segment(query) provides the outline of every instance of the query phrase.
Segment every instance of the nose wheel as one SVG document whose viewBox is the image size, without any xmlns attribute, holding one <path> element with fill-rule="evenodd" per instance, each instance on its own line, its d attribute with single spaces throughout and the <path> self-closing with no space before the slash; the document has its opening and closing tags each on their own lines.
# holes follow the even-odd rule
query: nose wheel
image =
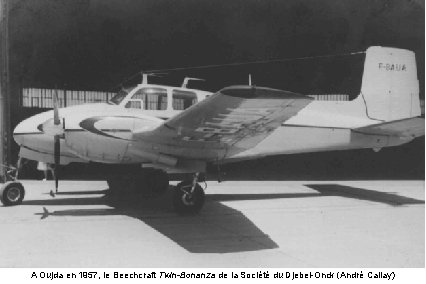
<svg viewBox="0 0 426 284">
<path fill-rule="evenodd" d="M 1 203 L 5 206 L 11 206 L 20 205 L 24 199 L 25 193 L 24 186 L 18 181 L 17 181 L 19 173 L 23 164 L 22 160 L 19 156 L 16 167 L 10 166 L 8 171 L 6 173 L 6 177 L 9 181 L 3 184 L 0 189 L 0 199 Z"/>
<path fill-rule="evenodd" d="M 184 181 L 178 184 L 175 190 L 173 198 L 173 205 L 176 212 L 180 214 L 195 214 L 199 212 L 202 208 L 204 204 L 205 200 L 205 194 L 203 188 L 197 183 L 198 179 L 198 174 L 195 173 L 194 180 L 190 180 Z"/>
<path fill-rule="evenodd" d="M 13 206 L 21 204 L 23 200 L 25 195 L 25 191 L 23 186 L 20 182 L 14 181 L 10 181 L 6 183 L 0 188 L 0 200 L 3 204 L 5 206 Z"/>
</svg>

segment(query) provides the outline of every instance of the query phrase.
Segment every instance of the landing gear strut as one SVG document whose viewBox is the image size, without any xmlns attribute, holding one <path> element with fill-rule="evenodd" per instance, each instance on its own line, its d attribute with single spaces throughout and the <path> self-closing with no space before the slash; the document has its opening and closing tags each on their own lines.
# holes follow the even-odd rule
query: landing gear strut
<svg viewBox="0 0 426 284">
<path fill-rule="evenodd" d="M 205 194 L 203 189 L 198 183 L 199 173 L 195 173 L 193 179 L 184 181 L 178 184 L 175 190 L 173 198 L 173 203 L 175 211 L 180 214 L 194 214 L 199 212 L 202 208 L 204 204 L 205 198 Z"/>
</svg>

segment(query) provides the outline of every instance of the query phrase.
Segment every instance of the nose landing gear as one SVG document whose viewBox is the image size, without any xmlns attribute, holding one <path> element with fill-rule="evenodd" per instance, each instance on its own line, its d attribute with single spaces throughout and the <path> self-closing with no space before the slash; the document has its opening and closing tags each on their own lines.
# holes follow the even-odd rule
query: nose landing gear
<svg viewBox="0 0 426 284">
<path fill-rule="evenodd" d="M 5 206 L 13 206 L 21 204 L 23 200 L 25 195 L 25 191 L 23 186 L 20 182 L 16 181 L 9 181 L 4 184 L 0 189 L 0 200 L 3 204 Z"/>
<path fill-rule="evenodd" d="M 199 173 L 195 173 L 192 181 L 188 180 L 182 182 L 178 184 L 175 190 L 173 198 L 173 203 L 175 211 L 180 214 L 194 214 L 199 212 L 202 208 L 204 204 L 205 200 L 205 194 L 203 189 L 198 183 Z"/>
<path fill-rule="evenodd" d="M 21 168 L 21 158 L 19 158 L 17 164 L 16 168 L 10 166 L 6 173 L 7 178 L 9 181 L 2 185 L 0 189 L 0 199 L 1 203 L 5 206 L 13 206 L 21 204 L 23 200 L 25 195 L 25 191 L 23 185 L 17 180 L 20 168 Z"/>
</svg>

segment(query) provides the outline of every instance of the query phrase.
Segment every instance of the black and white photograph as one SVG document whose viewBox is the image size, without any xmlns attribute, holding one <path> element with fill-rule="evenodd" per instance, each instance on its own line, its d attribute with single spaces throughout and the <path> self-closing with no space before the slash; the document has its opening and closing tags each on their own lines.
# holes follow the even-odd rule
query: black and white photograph
<svg viewBox="0 0 426 284">
<path fill-rule="evenodd" d="M 0 0 L 0 137 L 0 268 L 366 268 L 425 268 L 425 122 L 424 118 L 425 68 L 425 0 L 46 0 Z"/>
</svg>

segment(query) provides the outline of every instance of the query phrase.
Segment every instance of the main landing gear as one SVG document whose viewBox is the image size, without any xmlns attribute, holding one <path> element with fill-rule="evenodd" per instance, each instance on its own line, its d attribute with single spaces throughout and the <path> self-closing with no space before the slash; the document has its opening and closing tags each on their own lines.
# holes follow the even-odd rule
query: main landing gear
<svg viewBox="0 0 426 284">
<path fill-rule="evenodd" d="M 25 191 L 23 185 L 17 180 L 20 167 L 21 169 L 21 160 L 19 157 L 16 168 L 12 167 L 8 167 L 6 174 L 7 182 L 1 186 L 0 191 L 0 199 L 1 203 L 5 206 L 13 206 L 21 204 L 23 200 L 25 195 Z"/>
<path fill-rule="evenodd" d="M 180 214 L 194 214 L 199 212 L 202 208 L 204 204 L 205 198 L 205 194 L 203 189 L 198 183 L 199 173 L 195 173 L 193 179 L 191 180 L 184 181 L 178 184 L 175 190 L 173 198 L 173 203 L 175 211 Z"/>
<path fill-rule="evenodd" d="M 161 170 L 151 169 L 147 169 L 137 174 L 135 173 L 127 175 L 119 175 L 106 179 L 110 190 L 108 194 L 111 198 L 136 200 L 134 199 L 138 197 L 144 198 L 151 197 L 157 197 L 164 194 L 167 190 L 169 186 L 169 182 L 167 173 Z M 205 199 L 205 194 L 203 188 L 198 184 L 200 173 L 195 173 L 192 179 L 180 182 L 176 187 L 173 194 L 173 206 L 175 211 L 180 214 L 194 214 L 199 212 L 203 207 Z"/>
</svg>

